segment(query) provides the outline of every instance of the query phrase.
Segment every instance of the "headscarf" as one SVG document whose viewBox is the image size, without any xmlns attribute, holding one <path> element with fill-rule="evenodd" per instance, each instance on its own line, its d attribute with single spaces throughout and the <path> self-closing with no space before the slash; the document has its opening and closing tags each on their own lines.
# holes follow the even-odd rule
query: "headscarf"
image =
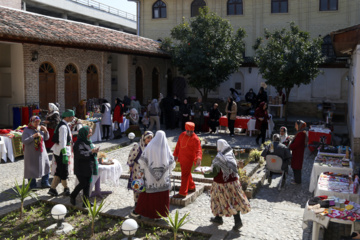
<svg viewBox="0 0 360 240">
<path fill-rule="evenodd" d="M 280 130 L 283 129 L 285 133 L 283 134 L 285 135 L 281 135 L 280 133 L 280 142 L 283 143 L 285 142 L 288 136 L 287 132 L 287 128 L 283 126 L 283 127 L 280 128 Z"/>
<path fill-rule="evenodd" d="M 137 97 L 133 96 L 132 95 L 131 100 L 136 100 L 136 98 Z"/>
<path fill-rule="evenodd" d="M 45 116 L 48 117 L 49 117 L 55 114 L 61 115 L 59 114 L 59 110 L 57 106 L 53 103 L 49 103 L 48 105 L 49 111 L 47 115 Z"/>
<path fill-rule="evenodd" d="M 140 163 L 138 162 L 144 150 L 147 145 L 145 143 L 145 139 L 150 136 L 154 136 L 153 132 L 149 131 L 145 131 L 140 140 L 140 143 L 135 143 L 133 148 L 129 155 L 128 162 L 128 164 L 131 168 L 133 165 L 130 166 L 129 162 L 134 162 L 138 164 Z M 132 189 L 131 186 L 132 181 L 134 180 L 133 171 L 131 171 L 128 183 L 128 189 Z"/>
<path fill-rule="evenodd" d="M 235 177 L 239 177 L 238 175 L 238 171 L 237 164 L 233 150 L 230 146 L 225 140 L 221 139 L 217 140 L 217 148 L 218 152 L 212 163 L 212 168 L 214 167 L 218 167 L 222 170 L 224 182 L 228 180 L 230 176 Z"/>
<path fill-rule="evenodd" d="M 90 131 L 90 127 L 88 126 L 84 126 L 79 130 L 78 135 L 78 140 L 79 140 L 90 146 L 91 149 L 95 148 L 95 147 L 90 138 L 88 138 L 89 133 Z M 94 158 L 94 162 L 93 171 L 92 175 L 97 175 L 98 173 L 98 168 L 97 153 L 95 153 L 93 154 Z M 92 178 L 91 177 L 90 182 L 92 182 Z"/>
<path fill-rule="evenodd" d="M 116 98 L 116 105 L 121 105 L 122 103 L 121 99 L 120 98 Z"/>
<path fill-rule="evenodd" d="M 234 98 L 230 97 L 229 96 L 230 102 L 228 100 L 228 109 L 226 110 L 230 111 L 231 111 L 231 110 L 233 103 L 233 99 Z"/>
<path fill-rule="evenodd" d="M 130 110 L 130 114 L 129 116 L 131 121 L 132 119 L 132 122 L 136 124 L 137 122 L 138 124 L 139 119 L 139 115 L 137 110 L 135 109 L 137 108 L 133 108 Z"/>
<path fill-rule="evenodd" d="M 296 122 L 298 126 L 298 130 L 295 136 L 296 139 L 296 137 L 299 133 L 304 132 L 305 134 L 305 147 L 308 141 L 306 132 L 305 127 L 306 129 L 306 122 L 305 122 L 301 120 L 297 120 Z"/>
<path fill-rule="evenodd" d="M 39 136 L 34 138 L 34 146 L 36 151 L 44 152 L 43 151 L 43 139 L 41 135 Z M 34 127 L 33 124 L 33 123 L 37 121 L 41 121 L 41 120 L 38 115 L 33 115 L 30 119 L 30 121 L 28 125 L 28 128 L 33 130 L 38 133 L 40 132 L 39 129 Z"/>
<path fill-rule="evenodd" d="M 158 130 L 155 136 L 145 149 L 139 160 L 140 168 L 144 171 L 145 177 L 145 184 L 147 193 L 152 193 L 166 191 L 171 189 L 171 185 L 170 176 L 171 170 L 175 168 L 175 163 L 173 155 L 167 141 L 166 136 L 164 131 Z"/>
</svg>

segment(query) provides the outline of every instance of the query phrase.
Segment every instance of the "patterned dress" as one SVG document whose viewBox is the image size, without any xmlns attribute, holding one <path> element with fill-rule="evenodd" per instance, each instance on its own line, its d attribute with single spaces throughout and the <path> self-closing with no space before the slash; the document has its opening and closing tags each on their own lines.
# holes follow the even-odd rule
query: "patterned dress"
<svg viewBox="0 0 360 240">
<path fill-rule="evenodd" d="M 142 178 L 140 174 L 141 173 L 140 166 L 138 162 L 139 159 L 146 146 L 145 143 L 145 139 L 149 136 L 153 136 L 153 133 L 150 131 L 146 131 L 142 136 L 140 142 L 141 143 L 135 143 L 133 146 L 132 150 L 130 151 L 128 159 L 127 164 L 131 169 L 130 176 L 128 182 L 128 189 L 130 190 L 134 190 L 131 188 L 131 184 L 134 180 Z M 134 198 L 135 204 L 137 203 L 139 195 L 139 193 L 134 191 Z"/>
</svg>

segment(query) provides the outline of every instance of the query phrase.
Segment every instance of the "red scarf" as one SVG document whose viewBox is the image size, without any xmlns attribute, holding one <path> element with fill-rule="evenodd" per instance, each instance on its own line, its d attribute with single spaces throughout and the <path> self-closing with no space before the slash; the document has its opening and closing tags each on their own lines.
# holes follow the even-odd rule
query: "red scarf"
<svg viewBox="0 0 360 240">
<path fill-rule="evenodd" d="M 34 142 L 35 150 L 38 151 L 40 150 L 40 152 L 43 152 L 43 147 L 42 149 L 43 143 L 43 139 L 41 135 L 40 137 L 38 137 L 34 138 Z M 34 131 L 38 133 L 39 133 L 39 132 L 30 122 L 28 125 L 29 130 L 30 129 L 36 130 Z"/>
</svg>

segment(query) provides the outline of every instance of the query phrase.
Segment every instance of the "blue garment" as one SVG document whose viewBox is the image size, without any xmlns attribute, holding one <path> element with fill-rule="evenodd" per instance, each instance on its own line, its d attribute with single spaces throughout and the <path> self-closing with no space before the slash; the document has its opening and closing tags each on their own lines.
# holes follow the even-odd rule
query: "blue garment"
<svg viewBox="0 0 360 240">
<path fill-rule="evenodd" d="M 18 107 L 13 107 L 13 129 L 15 129 L 21 125 L 21 115 L 20 108 Z"/>
</svg>

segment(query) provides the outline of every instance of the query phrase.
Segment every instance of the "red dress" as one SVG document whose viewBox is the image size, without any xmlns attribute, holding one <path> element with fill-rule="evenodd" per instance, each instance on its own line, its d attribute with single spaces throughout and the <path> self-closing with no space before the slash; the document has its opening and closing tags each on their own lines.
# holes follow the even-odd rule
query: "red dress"
<svg viewBox="0 0 360 240">
<path fill-rule="evenodd" d="M 255 129 L 260 130 L 261 130 L 261 127 L 262 123 L 266 123 L 266 129 L 268 129 L 268 125 L 267 122 L 269 118 L 267 110 L 264 110 L 263 107 L 265 103 L 263 101 L 255 111 L 255 115 L 254 113 L 256 120 Z M 264 118 L 264 120 L 262 121 L 259 120 L 259 118 Z"/>
<path fill-rule="evenodd" d="M 291 165 L 292 169 L 299 170 L 303 169 L 302 168 L 304 155 L 305 145 L 306 133 L 303 131 L 296 134 L 294 139 L 290 145 L 289 147 L 292 152 L 292 158 Z"/>
<path fill-rule="evenodd" d="M 173 154 L 176 158 L 177 156 L 181 167 L 181 185 L 180 189 L 179 194 L 186 196 L 189 189 L 195 189 L 195 184 L 192 178 L 191 169 L 194 163 L 196 164 L 196 159 L 202 159 L 202 151 L 200 141 L 196 133 L 191 136 L 187 136 L 185 131 L 179 137 L 175 150 Z"/>
<path fill-rule="evenodd" d="M 154 219 L 156 218 L 160 218 L 160 216 L 156 213 L 158 212 L 163 216 L 165 217 L 168 212 L 170 201 L 169 194 L 169 190 L 167 191 L 152 193 L 148 193 L 144 192 L 140 193 L 138 200 L 136 205 L 135 212 L 141 215 L 142 216 Z"/>
<path fill-rule="evenodd" d="M 123 123 L 123 106 L 117 105 L 116 104 L 114 111 L 113 118 L 113 122 Z"/>
</svg>

